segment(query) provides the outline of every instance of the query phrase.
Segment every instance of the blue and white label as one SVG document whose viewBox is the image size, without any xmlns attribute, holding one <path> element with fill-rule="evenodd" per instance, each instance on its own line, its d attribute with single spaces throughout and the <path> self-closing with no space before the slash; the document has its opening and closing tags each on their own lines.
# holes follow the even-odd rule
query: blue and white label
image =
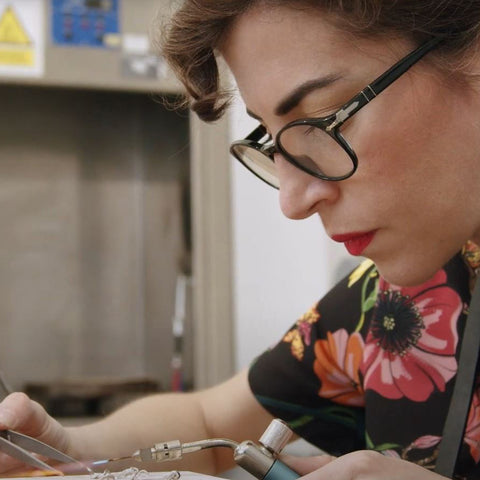
<svg viewBox="0 0 480 480">
<path fill-rule="evenodd" d="M 108 48 L 115 48 L 120 46 L 119 0 L 51 0 L 52 12 L 52 41 L 54 45 Z"/>
</svg>

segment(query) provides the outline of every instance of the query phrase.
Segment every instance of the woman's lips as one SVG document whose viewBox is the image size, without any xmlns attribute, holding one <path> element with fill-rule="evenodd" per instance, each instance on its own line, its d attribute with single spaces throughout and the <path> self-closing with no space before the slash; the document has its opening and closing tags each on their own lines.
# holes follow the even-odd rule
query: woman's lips
<svg viewBox="0 0 480 480">
<path fill-rule="evenodd" d="M 352 255 L 358 256 L 362 254 L 362 253 L 372 241 L 376 233 L 376 229 L 368 232 L 354 232 L 345 234 L 333 235 L 331 238 L 335 241 L 344 244 L 348 252 Z"/>
</svg>

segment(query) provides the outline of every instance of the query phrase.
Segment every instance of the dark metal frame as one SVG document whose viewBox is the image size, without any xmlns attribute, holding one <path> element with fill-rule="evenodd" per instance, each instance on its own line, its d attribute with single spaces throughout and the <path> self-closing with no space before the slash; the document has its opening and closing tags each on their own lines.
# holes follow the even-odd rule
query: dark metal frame
<svg viewBox="0 0 480 480">
<path fill-rule="evenodd" d="M 270 161 L 274 161 L 274 153 L 281 153 L 286 160 L 307 173 L 322 180 L 333 181 L 339 181 L 349 178 L 356 171 L 358 164 L 358 157 L 348 142 L 338 129 L 349 119 L 395 81 L 442 41 L 442 37 L 435 37 L 426 42 L 399 61 L 339 108 L 336 112 L 325 117 L 299 119 L 286 124 L 277 134 L 274 141 L 264 126 L 260 125 L 249 134 L 245 139 L 233 142 L 230 148 L 232 155 L 254 174 L 273 187 L 279 187 L 269 182 L 257 172 L 253 171 L 235 151 L 236 146 L 253 148 L 267 157 Z M 332 177 L 311 170 L 300 163 L 281 146 L 281 134 L 288 129 L 300 125 L 306 125 L 321 129 L 338 143 L 345 151 L 352 161 L 352 168 L 350 172 L 342 176 Z"/>
</svg>

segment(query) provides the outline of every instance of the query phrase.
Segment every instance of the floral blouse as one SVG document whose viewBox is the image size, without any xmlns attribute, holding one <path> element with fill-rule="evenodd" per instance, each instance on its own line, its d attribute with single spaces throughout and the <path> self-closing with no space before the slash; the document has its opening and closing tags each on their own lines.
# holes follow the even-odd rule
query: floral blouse
<svg viewBox="0 0 480 480">
<path fill-rule="evenodd" d="M 284 419 L 296 433 L 318 447 L 334 455 L 340 455 L 358 449 L 373 449 L 388 455 L 412 461 L 429 469 L 434 469 L 443 427 L 448 410 L 457 368 L 458 357 L 475 275 L 480 265 L 480 248 L 470 242 L 426 283 L 415 287 L 398 287 L 387 282 L 380 276 L 374 264 L 367 259 L 297 321 L 278 344 L 257 358 L 250 368 L 249 379 L 251 388 L 260 403 L 276 417 Z M 456 469 L 456 478 L 480 479 L 480 375 L 474 390 L 463 443 Z"/>
</svg>

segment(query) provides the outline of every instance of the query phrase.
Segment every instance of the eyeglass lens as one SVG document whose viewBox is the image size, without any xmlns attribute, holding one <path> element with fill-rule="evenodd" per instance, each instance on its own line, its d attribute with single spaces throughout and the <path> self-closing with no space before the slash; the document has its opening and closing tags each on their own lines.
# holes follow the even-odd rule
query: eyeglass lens
<svg viewBox="0 0 480 480">
<path fill-rule="evenodd" d="M 322 129 L 306 124 L 288 126 L 278 137 L 278 145 L 288 156 L 290 161 L 305 171 L 317 176 L 334 180 L 343 178 L 351 173 L 355 169 L 352 160 L 343 148 L 328 134 Z M 275 164 L 270 156 L 263 152 L 262 145 L 252 142 L 251 144 L 239 143 L 232 145 L 232 152 L 249 170 L 275 188 L 279 188 L 279 182 Z"/>
<path fill-rule="evenodd" d="M 280 133 L 278 140 L 278 146 L 282 150 L 300 167 L 308 172 L 334 180 L 347 176 L 353 171 L 354 167 L 352 160 L 342 146 L 327 133 L 321 129 L 307 124 L 291 125 Z"/>
<path fill-rule="evenodd" d="M 279 188 L 279 182 L 275 164 L 272 158 L 262 152 L 258 146 L 256 147 L 243 144 L 232 145 L 232 153 L 252 172 L 260 178 L 275 188 Z"/>
</svg>

